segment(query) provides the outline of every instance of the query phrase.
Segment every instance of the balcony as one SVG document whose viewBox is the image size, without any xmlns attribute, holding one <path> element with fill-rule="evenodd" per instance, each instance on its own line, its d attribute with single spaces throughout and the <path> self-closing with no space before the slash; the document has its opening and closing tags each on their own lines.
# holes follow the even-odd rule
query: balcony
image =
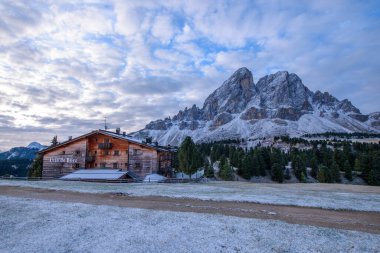
<svg viewBox="0 0 380 253">
<path fill-rule="evenodd" d="M 98 148 L 103 150 L 107 150 L 112 148 L 112 143 L 99 143 L 98 146 Z"/>
</svg>

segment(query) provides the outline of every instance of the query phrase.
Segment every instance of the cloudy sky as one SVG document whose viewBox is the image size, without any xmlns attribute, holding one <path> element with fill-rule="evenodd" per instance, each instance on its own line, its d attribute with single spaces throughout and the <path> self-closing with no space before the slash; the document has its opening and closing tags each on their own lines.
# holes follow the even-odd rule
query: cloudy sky
<svg viewBox="0 0 380 253">
<path fill-rule="evenodd" d="M 103 126 L 105 116 L 111 128 L 120 127 L 127 132 L 141 129 L 151 120 L 174 115 L 181 109 L 196 104 L 202 108 L 204 99 L 239 67 L 246 66 L 253 72 L 255 81 L 265 75 L 284 69 L 297 74 L 312 91 L 320 90 L 330 92 L 339 99 L 347 98 L 365 114 L 380 110 L 380 84 L 378 78 L 380 71 L 380 1 L 319 0 L 313 1 L 246 1 L 242 0 L 228 1 L 195 0 L 187 1 L 117 1 L 63 1 L 55 0 L 37 1 L 0 0 L 0 151 L 15 146 L 24 146 L 33 140 L 47 144 L 55 134 L 61 142 L 71 135 L 75 136 Z"/>
</svg>

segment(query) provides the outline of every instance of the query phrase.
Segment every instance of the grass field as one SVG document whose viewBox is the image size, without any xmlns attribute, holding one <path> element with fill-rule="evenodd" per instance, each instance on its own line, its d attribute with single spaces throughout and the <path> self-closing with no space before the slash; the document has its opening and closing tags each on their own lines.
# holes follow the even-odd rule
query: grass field
<svg viewBox="0 0 380 253">
<path fill-rule="evenodd" d="M 122 207 L 93 205 L 0 196 L 0 252 L 57 252 L 177 252 L 258 252 L 262 253 L 271 252 L 379 252 L 380 235 L 335 229 L 292 224 L 279 221 L 241 218 L 211 214 L 185 213 L 162 211 L 156 211 Z"/>
<path fill-rule="evenodd" d="M 244 201 L 260 203 L 273 204 L 318 207 L 329 209 L 341 209 L 350 210 L 373 211 L 380 212 L 380 187 L 352 185 L 336 184 L 274 184 L 234 182 L 220 182 L 198 183 L 174 184 L 144 184 L 134 183 L 130 184 L 75 182 L 61 181 L 57 180 L 45 181 L 28 181 L 0 180 L 0 185 L 21 186 L 49 189 L 97 193 L 121 193 L 136 196 L 165 196 L 177 198 L 192 198 L 208 200 Z"/>
</svg>

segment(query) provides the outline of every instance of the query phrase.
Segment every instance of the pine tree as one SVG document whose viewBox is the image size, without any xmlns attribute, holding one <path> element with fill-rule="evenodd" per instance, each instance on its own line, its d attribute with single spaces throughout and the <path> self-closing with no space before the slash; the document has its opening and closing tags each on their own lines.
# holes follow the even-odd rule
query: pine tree
<svg viewBox="0 0 380 253">
<path fill-rule="evenodd" d="M 294 160 L 292 162 L 292 168 L 294 172 L 294 174 L 299 181 L 304 181 L 302 177 L 302 173 L 304 178 L 306 177 L 306 167 L 304 161 L 303 161 L 301 156 L 296 156 Z"/>
<path fill-rule="evenodd" d="M 259 175 L 263 177 L 267 176 L 266 175 L 266 168 L 265 170 L 266 166 L 265 163 L 261 163 L 259 162 L 260 166 L 259 164 Z M 263 161 L 260 159 L 259 159 L 259 161 Z"/>
<path fill-rule="evenodd" d="M 57 146 L 58 145 L 58 141 L 57 136 L 56 134 L 51 141 L 51 147 Z"/>
<path fill-rule="evenodd" d="M 347 159 L 344 163 L 345 178 L 349 180 L 350 181 L 352 181 L 353 177 L 352 179 L 352 169 L 350 164 L 348 160 Z"/>
<path fill-rule="evenodd" d="M 191 178 L 191 175 L 198 170 L 198 168 L 202 166 L 202 164 L 200 164 L 201 158 L 200 160 L 200 155 L 194 143 L 191 138 L 189 136 L 185 138 L 180 147 L 178 153 L 179 166 L 179 170 L 189 175 L 189 178 Z"/>
<path fill-rule="evenodd" d="M 249 154 L 245 154 L 243 158 L 242 165 L 241 174 L 240 174 L 243 178 L 248 179 L 250 179 L 252 175 L 251 174 L 251 158 Z"/>
<path fill-rule="evenodd" d="M 223 164 L 223 167 L 220 168 L 219 175 L 221 179 L 228 181 L 232 181 L 233 179 L 233 172 L 232 168 L 228 162 L 228 161 Z"/>
<path fill-rule="evenodd" d="M 333 177 L 332 180 L 334 182 L 341 182 L 340 175 L 340 170 L 337 163 L 336 163 L 335 159 L 333 159 L 330 169 L 331 169 L 332 177 Z"/>
<path fill-rule="evenodd" d="M 251 161 L 251 165 L 250 165 L 252 169 L 252 171 L 251 175 L 254 176 L 259 176 L 260 174 L 260 169 L 263 165 L 260 161 L 257 155 L 255 154 L 250 161 Z"/>
<path fill-rule="evenodd" d="M 372 165 L 371 162 L 371 157 L 370 157 L 367 152 L 366 154 L 362 154 L 361 157 L 360 161 L 361 167 L 362 175 L 361 175 L 363 179 L 367 182 L 369 181 L 369 178 Z"/>
<path fill-rule="evenodd" d="M 36 155 L 38 156 L 34 159 L 28 172 L 28 177 L 31 178 L 38 177 L 42 177 L 43 160 L 43 156 L 39 155 Z"/>
<path fill-rule="evenodd" d="M 271 171 L 271 177 L 273 181 L 276 181 L 282 183 L 284 178 L 283 173 L 283 171 L 280 164 L 276 163 L 275 162 L 272 166 Z"/>
<path fill-rule="evenodd" d="M 361 163 L 359 158 L 358 156 L 355 160 L 354 165 L 354 170 L 357 171 L 361 171 Z"/>
<path fill-rule="evenodd" d="M 320 165 L 318 169 L 317 180 L 321 183 L 326 183 L 327 181 L 327 177 L 326 173 L 328 168 L 326 166 L 322 165 Z"/>
<path fill-rule="evenodd" d="M 225 165 L 226 161 L 226 159 L 224 155 L 221 155 L 220 160 L 219 166 L 219 170 Z"/>
<path fill-rule="evenodd" d="M 206 159 L 204 165 L 204 176 L 207 178 L 213 178 L 214 176 L 214 172 L 212 166 L 211 167 L 208 161 L 208 159 Z"/>
<path fill-rule="evenodd" d="M 311 172 L 311 176 L 314 178 L 317 178 L 318 172 L 318 162 L 316 157 L 314 155 L 310 161 Z"/>
<path fill-rule="evenodd" d="M 373 152 L 371 156 L 372 158 L 372 167 L 369 173 L 368 178 L 368 184 L 373 185 L 380 185 L 380 153 L 378 150 L 377 152 Z"/>
</svg>

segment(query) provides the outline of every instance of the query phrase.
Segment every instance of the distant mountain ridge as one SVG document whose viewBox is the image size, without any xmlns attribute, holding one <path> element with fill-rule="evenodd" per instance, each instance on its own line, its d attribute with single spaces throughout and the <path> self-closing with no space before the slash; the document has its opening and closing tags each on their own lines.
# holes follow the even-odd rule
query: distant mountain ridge
<svg viewBox="0 0 380 253">
<path fill-rule="evenodd" d="M 12 148 L 8 151 L 7 151 L 0 153 L 0 160 L 6 160 L 23 158 L 26 159 L 34 159 L 38 151 L 39 151 L 47 147 L 37 142 L 32 142 L 26 147 L 16 147 Z"/>
<path fill-rule="evenodd" d="M 225 139 L 248 138 L 257 138 L 282 135 L 299 136 L 305 134 L 329 132 L 380 132 L 380 111 L 365 116 L 347 99 L 340 101 L 329 93 L 320 91 L 312 92 L 303 84 L 301 79 L 296 74 L 282 71 L 262 77 L 255 85 L 252 74 L 246 67 L 239 69 L 206 99 L 201 109 L 194 105 L 190 108 L 186 108 L 173 117 L 150 122 L 145 128 L 132 134 L 137 137 L 151 137 L 161 145 L 178 145 L 187 136 L 191 136 L 195 141 L 200 142 L 216 141 Z"/>
</svg>

